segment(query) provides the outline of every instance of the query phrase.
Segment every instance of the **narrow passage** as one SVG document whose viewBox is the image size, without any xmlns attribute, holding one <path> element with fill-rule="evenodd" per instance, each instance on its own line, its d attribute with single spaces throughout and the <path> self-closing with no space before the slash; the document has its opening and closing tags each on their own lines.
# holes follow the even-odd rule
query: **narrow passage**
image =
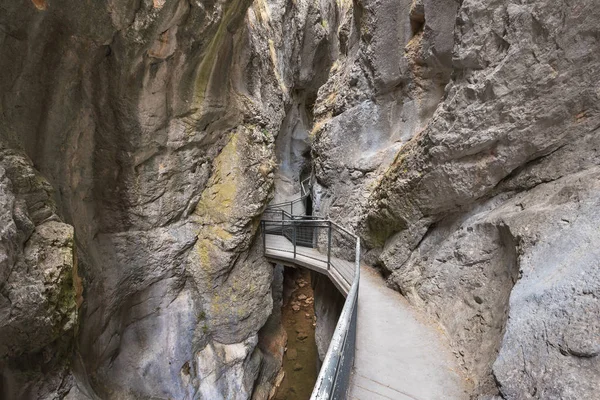
<svg viewBox="0 0 600 400">
<path fill-rule="evenodd" d="M 302 268 L 293 268 L 285 267 L 284 280 L 282 315 L 282 322 L 287 334 L 287 350 L 284 355 L 283 366 L 285 376 L 275 395 L 275 400 L 306 400 L 310 398 L 318 374 L 317 365 L 318 356 L 315 335 L 314 297 L 309 270 Z"/>
</svg>

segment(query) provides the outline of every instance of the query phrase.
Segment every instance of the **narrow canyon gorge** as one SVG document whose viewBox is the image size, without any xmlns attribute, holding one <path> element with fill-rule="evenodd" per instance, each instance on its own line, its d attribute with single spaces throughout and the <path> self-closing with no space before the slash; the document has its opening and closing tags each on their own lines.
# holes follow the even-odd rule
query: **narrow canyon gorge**
<svg viewBox="0 0 600 400">
<path fill-rule="evenodd" d="M 308 398 L 344 305 L 344 297 L 324 275 L 273 263 L 265 258 L 260 224 L 267 206 L 296 199 L 308 188 L 300 213 L 337 222 L 359 236 L 363 264 L 375 268 L 387 286 L 442 337 L 457 364 L 466 395 L 461 400 L 600 399 L 600 29 L 600 3 L 585 0 L 0 0 L 0 399 L 96 400 L 153 399 L 258 400 Z"/>
</svg>

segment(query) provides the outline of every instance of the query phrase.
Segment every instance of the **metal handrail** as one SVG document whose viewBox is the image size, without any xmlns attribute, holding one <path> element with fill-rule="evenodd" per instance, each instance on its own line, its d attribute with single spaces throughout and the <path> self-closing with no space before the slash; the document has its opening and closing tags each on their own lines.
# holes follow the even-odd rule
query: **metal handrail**
<svg viewBox="0 0 600 400">
<path fill-rule="evenodd" d="M 296 199 L 284 202 L 268 205 L 266 208 L 266 210 L 277 208 L 277 209 L 282 208 L 287 206 L 291 206 L 304 200 L 310 194 L 310 190 L 306 189 L 304 185 L 308 181 L 307 185 L 309 188 L 312 184 L 312 178 L 310 177 L 305 179 L 300 183 L 301 189 L 301 196 Z"/>
<path fill-rule="evenodd" d="M 282 209 L 275 209 L 273 210 L 265 210 L 265 212 L 270 214 L 281 213 L 283 221 L 285 218 L 283 217 L 288 217 L 289 220 L 307 220 L 324 221 L 328 221 L 330 220 L 325 220 L 318 216 L 301 215 L 297 215 L 291 214 L 286 211 Z M 272 222 L 278 222 L 281 220 L 271 220 L 262 218 L 263 221 Z M 339 228 L 347 233 L 350 233 L 344 229 L 336 224 Z"/>
<path fill-rule="evenodd" d="M 356 250 L 355 273 L 352 285 L 345 302 L 329 346 L 310 399 L 315 400 L 338 399 L 345 399 L 349 385 L 350 371 L 354 360 L 357 318 L 357 309 L 359 282 L 360 276 L 360 241 L 357 237 L 356 246 Z"/>
<path fill-rule="evenodd" d="M 319 217 L 292 214 L 282 209 L 276 211 L 282 214 L 282 220 L 271 220 L 265 219 L 261 220 L 263 240 L 263 248 L 266 252 L 266 226 L 282 226 L 282 235 L 285 227 L 292 227 L 292 236 L 294 260 L 297 256 L 297 228 L 301 226 L 311 228 L 327 228 L 327 271 L 331 268 L 336 269 L 331 260 L 331 241 L 332 231 L 335 230 L 351 237 L 356 241 L 355 250 L 355 270 L 353 279 L 324 360 L 310 399 L 315 400 L 345 399 L 349 385 L 350 374 L 354 359 L 356 334 L 358 292 L 360 276 L 360 240 L 357 236 L 333 221 Z M 272 214 L 277 205 L 272 205 L 268 211 Z M 292 202 L 281 203 L 292 207 Z M 307 196 L 309 192 L 305 192 L 301 199 Z M 306 190 L 303 186 L 301 192 Z"/>
</svg>

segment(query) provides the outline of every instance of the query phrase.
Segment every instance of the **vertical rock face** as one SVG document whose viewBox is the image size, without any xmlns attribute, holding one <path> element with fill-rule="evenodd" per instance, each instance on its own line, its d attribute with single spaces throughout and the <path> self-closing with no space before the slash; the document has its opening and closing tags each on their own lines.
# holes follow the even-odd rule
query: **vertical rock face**
<svg viewBox="0 0 600 400">
<path fill-rule="evenodd" d="M 312 273 L 311 280 L 314 292 L 314 302 L 315 316 L 317 320 L 317 324 L 315 328 L 315 337 L 319 358 L 321 362 L 324 360 L 345 301 L 344 297 L 329 279 L 323 275 L 316 273 Z"/>
<path fill-rule="evenodd" d="M 59 220 L 51 195 L 52 189 L 48 182 L 36 172 L 31 164 L 22 153 L 8 149 L 0 143 L 0 355 L 1 381 L 0 389 L 7 398 L 44 398 L 51 394 L 66 395 L 72 383 L 68 363 L 77 322 L 78 292 L 80 285 L 74 258 L 73 228 Z"/>
<path fill-rule="evenodd" d="M 255 237 L 262 209 L 272 198 L 275 181 L 282 198 L 295 194 L 298 181 L 313 169 L 317 179 L 314 194 L 317 211 L 356 228 L 370 249 L 365 258 L 379 266 L 394 287 L 441 322 L 473 382 L 473 396 L 582 399 L 594 397 L 593 385 L 599 378 L 598 164 L 600 113 L 598 8 L 590 1 L 577 2 L 488 0 L 232 1 L 157 0 L 85 2 L 35 0 L 0 3 L 0 350 L 1 398 L 266 398 L 282 357 L 262 330 L 273 309 L 273 268 L 262 259 Z"/>
<path fill-rule="evenodd" d="M 316 96 L 317 83 L 325 80 L 337 48 L 330 39 L 337 28 L 335 2 L 227 1 L 143 0 L 87 3 L 33 1 L 0 3 L 0 89 L 2 117 L 0 122 L 2 230 L 1 265 L 1 339 L 2 398 L 38 398 L 44 395 L 101 398 L 249 398 L 265 364 L 257 335 L 274 306 L 271 293 L 272 269 L 253 243 L 262 210 L 272 196 L 275 142 L 289 108 L 305 95 L 295 94 L 302 89 Z M 268 379 L 261 379 L 263 397 L 270 392 Z M 83 298 L 75 302 L 75 293 L 83 287 Z"/>
<path fill-rule="evenodd" d="M 499 395 L 507 399 L 544 398 L 578 399 L 597 396 L 592 387 L 600 377 L 598 348 L 598 295 L 600 291 L 597 246 L 600 241 L 596 225 L 598 146 L 600 137 L 598 28 L 599 11 L 591 1 L 578 3 L 489 1 L 416 1 L 402 3 L 361 1 L 352 5 L 346 22 L 347 52 L 338 60 L 315 105 L 314 152 L 321 212 L 355 226 L 370 249 L 365 259 L 379 266 L 390 284 L 441 322 L 473 382 L 473 397 Z"/>
<path fill-rule="evenodd" d="M 361 219 L 361 212 L 374 185 L 391 163 L 400 147 L 426 125 L 443 95 L 452 71 L 453 30 L 458 2 L 452 1 L 407 1 L 363 1 L 356 4 L 345 2 L 342 6 L 343 19 L 340 30 L 340 40 L 345 51 L 332 68 L 332 76 L 320 91 L 315 110 L 314 146 L 315 168 L 320 184 L 327 188 L 320 204 L 323 213 L 338 216 L 354 225 Z"/>
</svg>

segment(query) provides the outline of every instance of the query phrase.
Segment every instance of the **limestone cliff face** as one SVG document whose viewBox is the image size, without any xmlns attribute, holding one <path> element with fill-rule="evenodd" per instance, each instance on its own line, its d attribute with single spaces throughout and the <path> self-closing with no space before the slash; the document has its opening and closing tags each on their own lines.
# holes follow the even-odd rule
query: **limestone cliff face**
<svg viewBox="0 0 600 400">
<path fill-rule="evenodd" d="M 71 346 L 77 327 L 77 315 L 81 284 L 78 276 L 74 254 L 73 228 L 58 218 L 50 184 L 34 169 L 30 161 L 20 152 L 0 146 L 0 367 L 2 374 L 2 394 L 7 398 L 10 393 L 18 393 L 19 397 L 40 398 L 51 393 L 64 397 L 73 383 L 66 361 L 72 352 Z M 43 380 L 32 380 L 31 376 L 45 375 Z"/>
<path fill-rule="evenodd" d="M 507 399 L 544 398 L 579 399 L 597 397 L 593 387 L 600 377 L 599 306 L 600 280 L 597 220 L 600 125 L 599 47 L 598 8 L 592 1 L 576 3 L 491 0 L 355 2 L 348 21 L 349 48 L 318 95 L 313 147 L 321 212 L 355 226 L 370 249 L 365 260 L 379 266 L 390 284 L 442 324 L 473 383 L 473 397 L 500 396 Z"/>
<path fill-rule="evenodd" d="M 296 93 L 328 70 L 313 70 L 314 58 L 330 59 L 329 35 L 336 29 L 334 17 L 329 27 L 321 23 L 322 15 L 335 15 L 335 2 L 142 0 L 136 1 L 79 2 L 34 0 L 0 3 L 0 108 L 0 201 L 3 221 L 0 252 L 0 319 L 0 396 L 7 398 L 202 398 L 250 398 L 259 375 L 264 387 L 256 398 L 264 398 L 269 391 L 263 356 L 257 333 L 272 312 L 272 267 L 262 259 L 258 247 L 252 247 L 261 212 L 272 196 L 275 139 Z M 269 366 L 269 373 L 277 375 L 277 367 Z"/>
<path fill-rule="evenodd" d="M 482 0 L 261 0 L 1 1 L 0 9 L 0 398 L 128 398 L 260 399 L 268 397 L 281 360 L 273 302 L 273 267 L 264 262 L 256 238 L 258 221 L 277 184 L 280 199 L 295 194 L 299 180 L 315 171 L 314 197 L 316 211 L 355 228 L 369 249 L 365 260 L 379 266 L 390 283 L 443 326 L 472 381 L 473 397 L 582 399 L 594 397 L 593 387 L 600 377 L 598 235 L 600 67 L 598 9 L 593 2 Z"/>
</svg>

